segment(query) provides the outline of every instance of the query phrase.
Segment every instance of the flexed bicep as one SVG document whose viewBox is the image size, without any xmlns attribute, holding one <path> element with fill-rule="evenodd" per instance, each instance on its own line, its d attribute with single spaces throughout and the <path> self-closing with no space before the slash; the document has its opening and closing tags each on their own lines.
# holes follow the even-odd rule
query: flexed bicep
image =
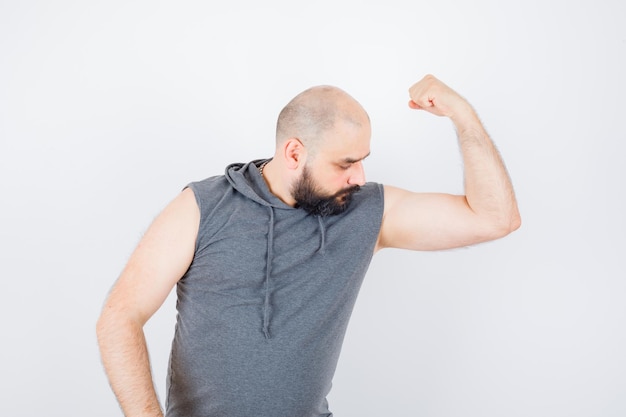
<svg viewBox="0 0 626 417">
<path fill-rule="evenodd" d="M 387 248 L 396 248 L 414 250 L 442 250 L 466 246 L 494 239 L 497 233 L 488 221 L 475 213 L 467 203 L 465 196 L 440 193 L 417 193 L 390 186 L 385 186 L 385 207 L 378 245 L 378 249 Z"/>
</svg>

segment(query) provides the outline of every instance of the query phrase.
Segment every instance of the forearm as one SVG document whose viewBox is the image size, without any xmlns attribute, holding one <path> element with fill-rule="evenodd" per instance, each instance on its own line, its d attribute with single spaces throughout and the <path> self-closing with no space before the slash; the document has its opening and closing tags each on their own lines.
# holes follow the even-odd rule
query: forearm
<svg viewBox="0 0 626 417">
<path fill-rule="evenodd" d="M 126 417 L 162 417 L 163 415 L 154 386 L 151 373 L 148 353 L 142 326 L 113 313 L 104 312 L 98 322 L 97 329 L 98 341 L 104 366 L 111 386 L 117 398 Z"/>
<path fill-rule="evenodd" d="M 499 153 L 476 114 L 469 104 L 465 104 L 459 112 L 452 117 L 457 132 L 464 163 L 465 191 L 467 202 L 471 209 L 497 229 L 501 229 L 505 232 L 509 232 L 518 228 L 520 224 L 520 217 L 512 184 L 507 171 Z"/>
</svg>

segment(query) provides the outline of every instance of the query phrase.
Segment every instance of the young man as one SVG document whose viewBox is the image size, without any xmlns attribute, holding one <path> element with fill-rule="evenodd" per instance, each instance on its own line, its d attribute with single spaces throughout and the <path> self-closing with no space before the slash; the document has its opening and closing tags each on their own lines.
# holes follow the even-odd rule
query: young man
<svg viewBox="0 0 626 417">
<path fill-rule="evenodd" d="M 270 159 L 230 165 L 225 174 L 191 184 L 164 209 L 145 234 L 107 299 L 97 326 L 102 359 L 112 387 L 126 416 L 163 416 L 153 385 L 142 327 L 177 285 L 178 315 L 169 368 L 166 414 L 170 416 L 287 417 L 331 416 L 326 399 L 354 302 L 373 253 L 383 248 L 434 250 L 466 246 L 502 237 L 520 227 L 520 218 L 511 183 L 498 153 L 471 106 L 462 97 L 431 75 L 411 86 L 409 107 L 451 118 L 456 128 L 464 162 L 465 195 L 417 193 L 365 181 L 362 161 L 370 154 L 370 124 L 368 115 L 358 102 L 338 88 L 327 86 L 314 87 L 296 96 L 278 115 L 275 155 Z"/>
</svg>

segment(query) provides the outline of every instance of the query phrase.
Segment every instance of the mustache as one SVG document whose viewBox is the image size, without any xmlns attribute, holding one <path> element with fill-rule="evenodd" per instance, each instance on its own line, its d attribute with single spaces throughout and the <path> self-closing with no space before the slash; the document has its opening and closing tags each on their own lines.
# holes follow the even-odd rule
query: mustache
<svg viewBox="0 0 626 417">
<path fill-rule="evenodd" d="M 358 185 L 353 185 L 336 193 L 332 196 L 329 198 L 337 198 L 339 197 L 351 195 L 359 191 L 361 187 Z"/>
<path fill-rule="evenodd" d="M 317 203 L 313 212 L 313 213 L 324 217 L 330 215 L 342 214 L 348 207 L 353 195 L 360 190 L 360 186 L 355 185 L 340 191 L 329 197 L 322 200 Z"/>
</svg>

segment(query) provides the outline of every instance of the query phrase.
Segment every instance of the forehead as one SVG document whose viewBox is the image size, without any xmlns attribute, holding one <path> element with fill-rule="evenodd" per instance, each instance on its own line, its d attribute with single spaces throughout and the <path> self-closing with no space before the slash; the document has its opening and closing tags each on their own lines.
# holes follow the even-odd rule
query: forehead
<svg viewBox="0 0 626 417">
<path fill-rule="evenodd" d="M 368 121 L 358 124 L 348 121 L 342 121 L 336 123 L 334 127 L 327 132 L 320 147 L 320 154 L 323 154 L 327 159 L 340 160 L 345 160 L 348 162 L 354 162 L 362 159 L 368 155 L 370 151 L 370 145 L 371 129 Z"/>
</svg>

